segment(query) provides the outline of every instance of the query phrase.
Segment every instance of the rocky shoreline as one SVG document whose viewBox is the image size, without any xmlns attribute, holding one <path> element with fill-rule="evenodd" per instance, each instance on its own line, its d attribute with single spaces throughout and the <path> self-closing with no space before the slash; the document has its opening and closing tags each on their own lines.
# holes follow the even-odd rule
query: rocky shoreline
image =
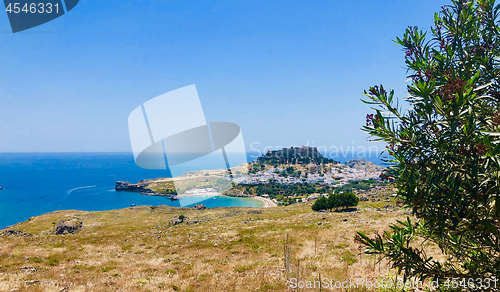
<svg viewBox="0 0 500 292">
<path fill-rule="evenodd" d="M 143 195 L 154 196 L 160 196 L 167 197 L 173 200 L 177 200 L 179 199 L 178 195 L 177 195 L 158 193 L 148 188 L 146 183 L 152 180 L 142 180 L 135 184 L 131 183 L 128 181 L 117 181 L 115 187 L 115 191 L 120 191 L 137 192 Z"/>
<path fill-rule="evenodd" d="M 183 197 L 179 195 L 174 195 L 168 194 L 158 193 L 146 187 L 148 182 L 152 180 L 142 180 L 135 184 L 131 183 L 128 181 L 117 181 L 115 187 L 115 191 L 120 191 L 137 192 L 143 195 L 154 196 L 161 196 L 170 198 L 172 200 L 178 200 Z M 264 207 L 273 207 L 277 206 L 275 203 L 268 199 L 247 194 L 239 190 L 232 189 L 219 195 L 231 197 L 251 198 L 260 200 L 260 201 L 264 202 Z M 194 192 L 187 195 L 195 195 L 199 193 Z"/>
</svg>

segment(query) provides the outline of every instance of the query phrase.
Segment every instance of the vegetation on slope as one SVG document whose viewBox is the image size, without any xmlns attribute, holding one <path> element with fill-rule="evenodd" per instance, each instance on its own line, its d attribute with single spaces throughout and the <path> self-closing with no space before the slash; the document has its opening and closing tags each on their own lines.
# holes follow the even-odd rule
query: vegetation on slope
<svg viewBox="0 0 500 292">
<path fill-rule="evenodd" d="M 359 198 L 353 193 L 341 193 L 337 194 L 331 194 L 327 197 L 322 196 L 318 199 L 315 202 L 312 206 L 312 210 L 316 211 L 325 210 L 335 210 L 348 208 L 357 206 L 359 202 Z"/>
<path fill-rule="evenodd" d="M 153 207 L 143 206 L 103 212 L 59 211 L 32 218 L 28 221 L 12 226 L 9 230 L 18 230 L 34 236 L 13 235 L 0 236 L 0 291 L 64 291 L 119 291 L 284 291 L 287 279 L 296 276 L 298 269 L 300 279 L 318 279 L 319 275 L 338 280 L 361 277 L 373 280 L 385 278 L 388 270 L 384 263 L 375 265 L 376 259 L 370 256 L 358 256 L 358 245 L 352 240 L 356 231 L 361 230 L 370 234 L 382 231 L 384 226 L 402 217 L 404 211 L 375 211 L 371 206 L 377 203 L 363 202 L 359 212 L 326 214 L 311 212 L 311 203 L 272 208 L 216 208 L 201 210 L 190 208 Z M 83 222 L 84 229 L 77 234 L 55 235 L 55 224 L 65 218 Z M 292 243 L 289 268 L 290 275 L 284 273 L 284 244 L 287 236 Z"/>
</svg>

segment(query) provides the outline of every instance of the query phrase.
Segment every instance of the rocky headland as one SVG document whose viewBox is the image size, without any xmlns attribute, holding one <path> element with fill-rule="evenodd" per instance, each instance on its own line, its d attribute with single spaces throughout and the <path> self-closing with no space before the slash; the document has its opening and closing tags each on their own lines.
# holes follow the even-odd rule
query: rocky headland
<svg viewBox="0 0 500 292">
<path fill-rule="evenodd" d="M 147 187 L 149 182 L 153 181 L 151 180 L 142 180 L 134 184 L 127 181 L 117 181 L 115 186 L 115 190 L 118 191 L 122 191 L 137 192 L 144 195 L 157 196 L 171 196 L 171 194 L 166 194 L 158 193 L 154 191 Z"/>
</svg>

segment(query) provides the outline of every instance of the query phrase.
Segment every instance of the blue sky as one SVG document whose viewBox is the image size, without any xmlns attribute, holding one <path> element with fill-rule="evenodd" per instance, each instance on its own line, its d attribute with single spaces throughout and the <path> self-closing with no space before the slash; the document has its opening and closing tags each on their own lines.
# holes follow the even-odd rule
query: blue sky
<svg viewBox="0 0 500 292">
<path fill-rule="evenodd" d="M 131 151 L 126 120 L 130 112 L 145 101 L 169 91 L 196 83 L 207 121 L 230 121 L 241 126 L 247 149 L 296 145 L 336 146 L 341 147 L 368 145 L 367 135 L 359 130 L 370 110 L 360 100 L 363 90 L 380 83 L 395 90 L 399 97 L 405 97 L 405 80 L 404 57 L 400 47 L 392 41 L 410 25 L 430 29 L 434 13 L 449 1 L 401 1 L 238 1 L 82 0 L 73 10 L 56 20 L 24 32 L 12 34 L 6 13 L 0 13 L 0 152 L 54 152 Z"/>
</svg>

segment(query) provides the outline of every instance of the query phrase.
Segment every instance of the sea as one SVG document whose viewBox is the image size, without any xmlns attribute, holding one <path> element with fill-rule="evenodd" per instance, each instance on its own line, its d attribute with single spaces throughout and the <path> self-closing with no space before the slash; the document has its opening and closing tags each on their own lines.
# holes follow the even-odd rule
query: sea
<svg viewBox="0 0 500 292">
<path fill-rule="evenodd" d="M 110 210 L 124 208 L 134 205 L 166 205 L 179 208 L 180 203 L 161 196 L 148 196 L 133 192 L 116 192 L 114 188 L 117 181 L 129 181 L 135 184 L 138 180 L 170 176 L 168 170 L 151 170 L 138 167 L 135 163 L 132 153 L 0 153 L 0 187 L 4 188 L 0 192 L 0 229 L 27 220 L 31 217 L 59 210 L 73 210 L 96 211 Z M 201 201 L 199 197 L 193 198 L 183 197 L 182 206 L 191 206 L 195 204 L 204 204 L 207 208 L 236 206 L 249 207 L 263 207 L 263 202 L 250 198 L 240 198 L 220 196 L 208 196 Z M 186 165 L 186 171 L 209 169 L 206 164 Z M 247 153 L 247 160 L 251 161 L 256 159 L 255 153 Z M 377 157 L 371 161 L 377 164 L 381 163 Z M 193 200 L 192 205 L 189 200 Z"/>
</svg>

